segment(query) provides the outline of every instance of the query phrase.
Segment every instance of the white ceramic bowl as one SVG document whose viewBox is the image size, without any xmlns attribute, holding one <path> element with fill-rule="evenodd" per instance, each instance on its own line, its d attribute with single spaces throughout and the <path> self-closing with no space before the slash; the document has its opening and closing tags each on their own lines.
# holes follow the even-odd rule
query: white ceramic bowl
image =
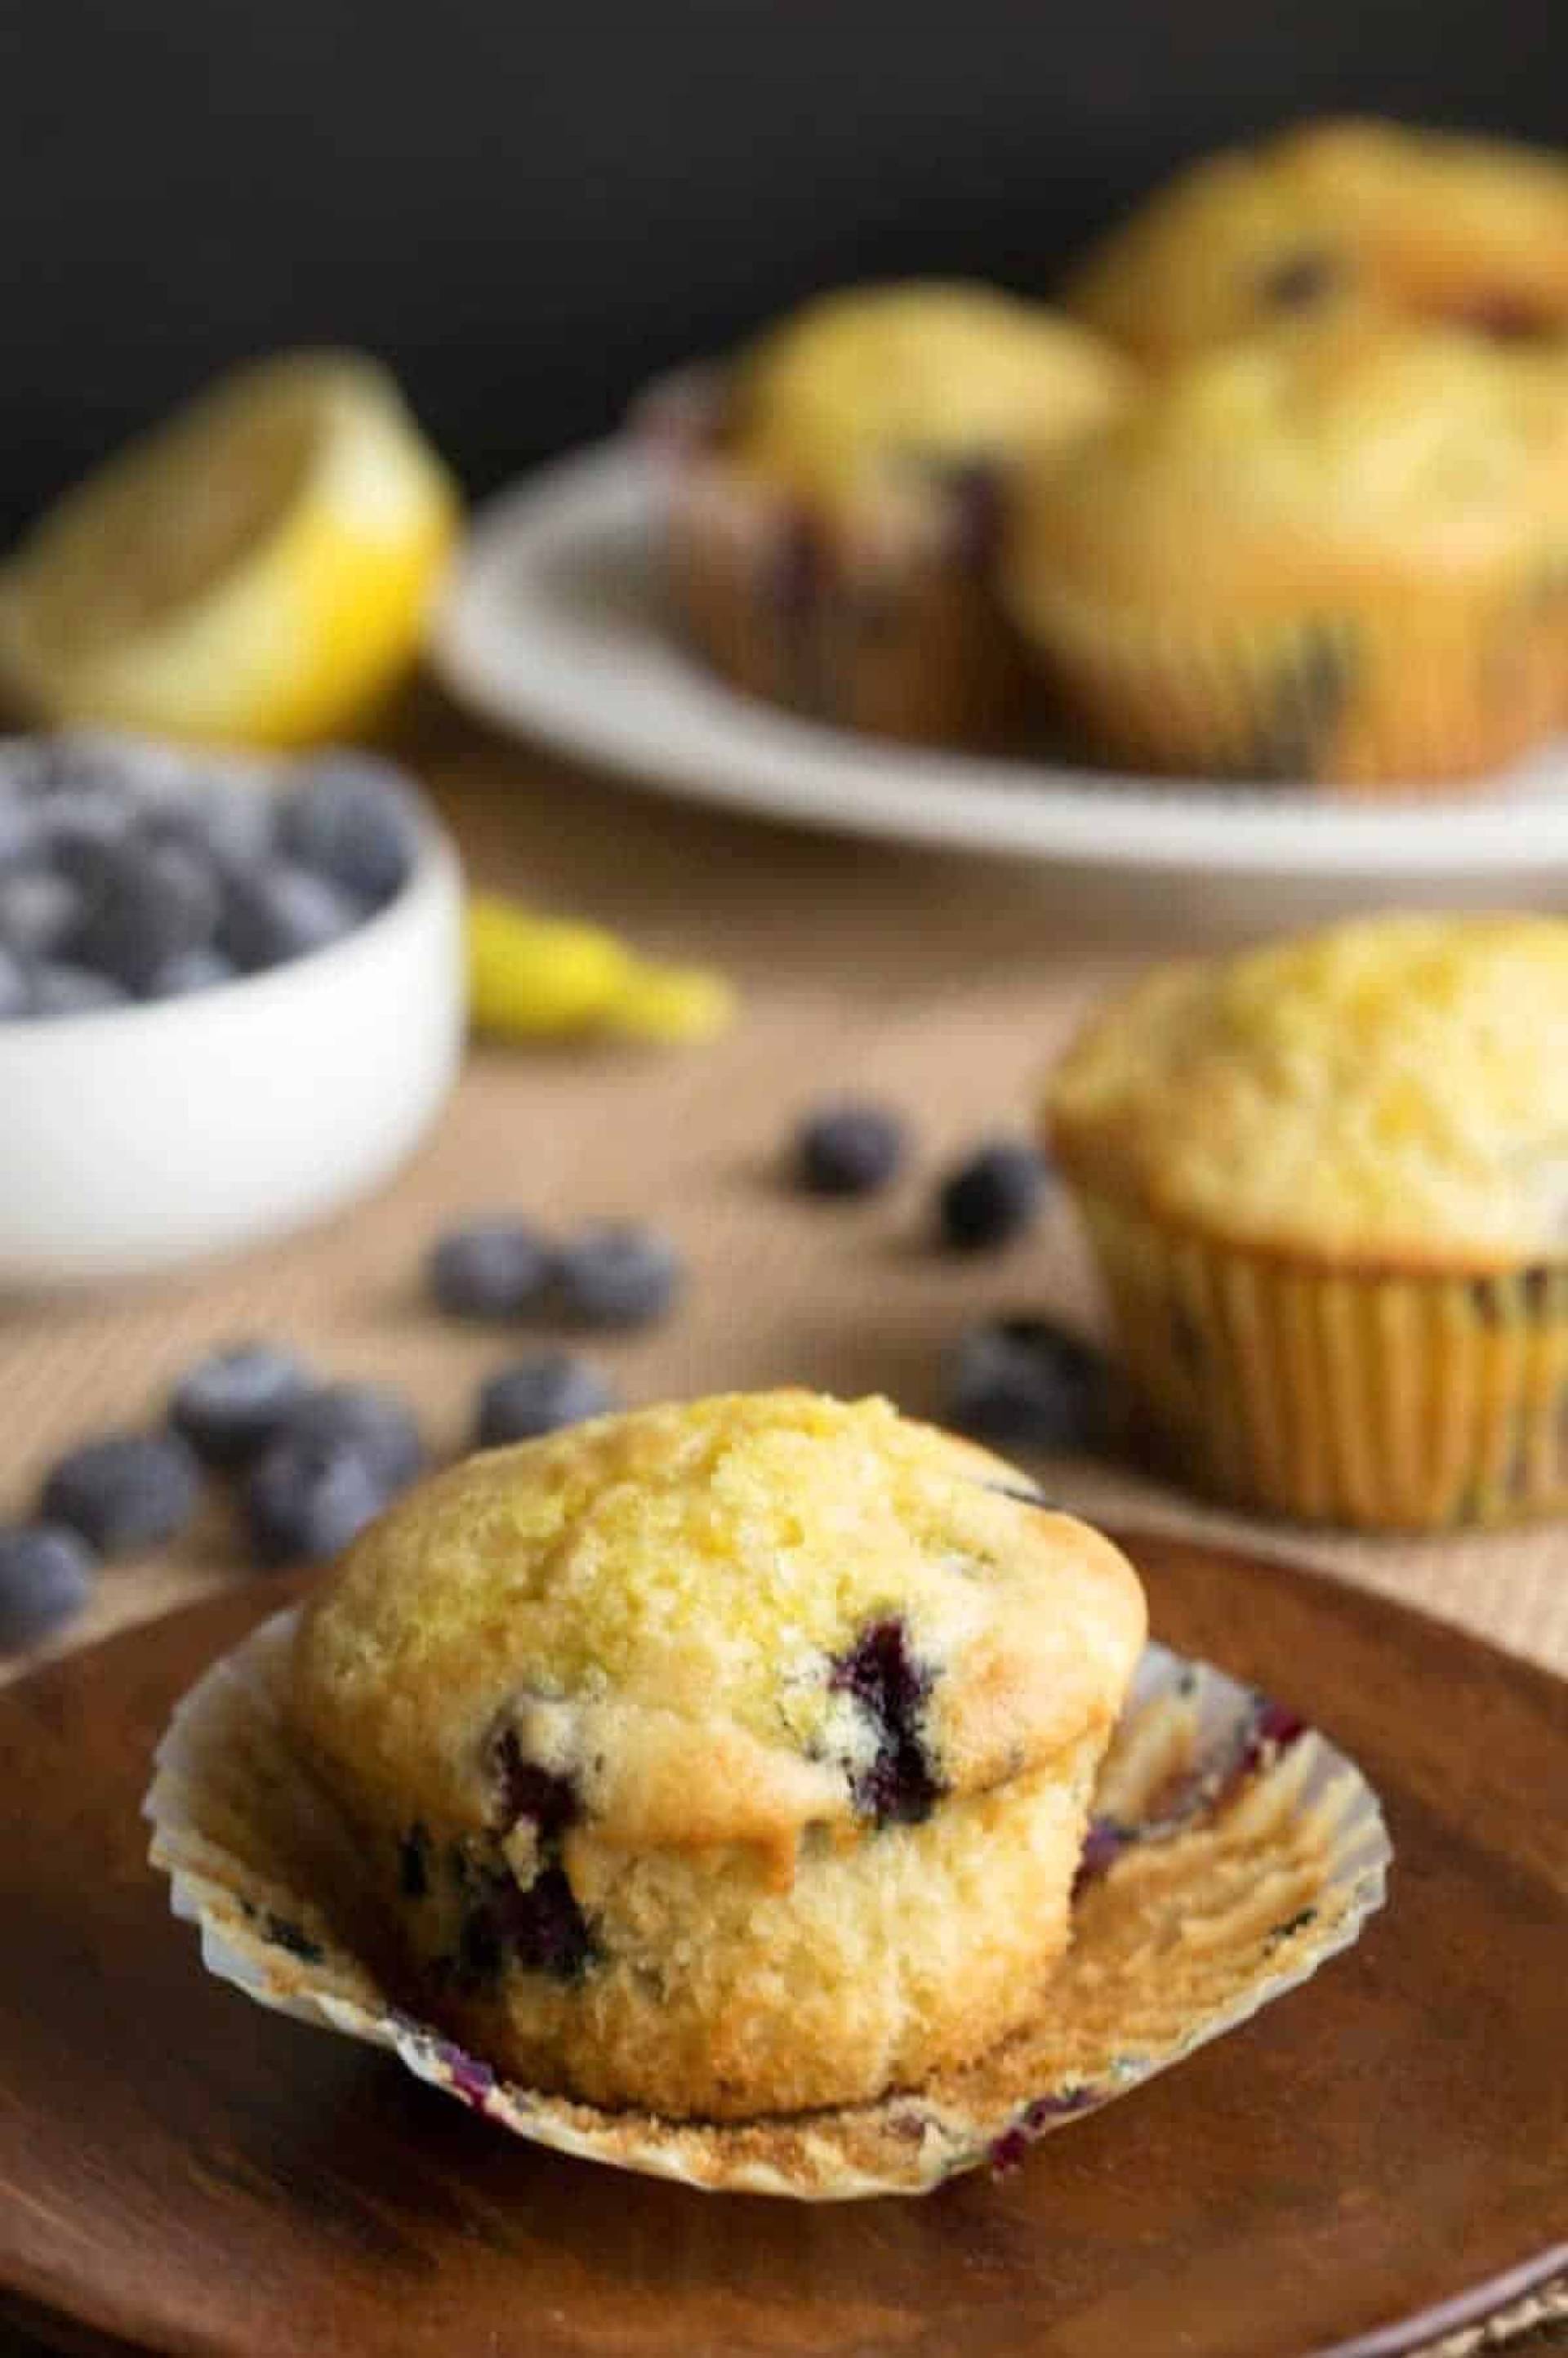
<svg viewBox="0 0 1568 2358">
<path fill-rule="evenodd" d="M 0 1284 L 135 1275 L 252 1244 L 308 1224 L 374 1186 L 404 1159 L 432 1120 L 456 1078 L 465 1024 L 461 872 L 450 839 L 421 803 L 416 866 L 398 898 L 341 942 L 275 969 L 185 998 L 38 1022 L 0 1022 Z"/>
</svg>

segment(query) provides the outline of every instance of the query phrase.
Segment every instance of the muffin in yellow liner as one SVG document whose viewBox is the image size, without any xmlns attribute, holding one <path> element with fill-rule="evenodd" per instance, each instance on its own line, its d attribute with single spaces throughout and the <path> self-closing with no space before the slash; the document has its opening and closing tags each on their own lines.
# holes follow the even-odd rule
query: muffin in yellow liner
<svg viewBox="0 0 1568 2358">
<path fill-rule="evenodd" d="M 1440 784 L 1494 768 L 1554 731 L 1564 712 L 1563 580 L 1568 541 L 1568 355 L 1505 350 L 1454 333 L 1355 321 L 1281 332 L 1205 357 L 1165 379 L 1137 406 L 1033 470 L 1022 492 L 1002 585 L 1014 615 L 1097 752 L 1156 771 L 1327 784 L 1357 794 Z"/>
<path fill-rule="evenodd" d="M 1528 916 L 1387 915 L 1225 959 L 1184 961 L 1160 968 L 1089 1022 L 1054 1075 L 1046 1107 L 1050 1138 L 1088 1224 L 1138 1400 L 1181 1473 L 1249 1507 L 1372 1531 L 1431 1531 L 1562 1511 L 1568 1498 L 1568 921 Z"/>
<path fill-rule="evenodd" d="M 1456 324 L 1509 340 L 1568 333 L 1568 159 L 1511 144 L 1349 117 L 1307 122 L 1260 145 L 1211 156 L 1190 167 L 1098 243 L 1072 276 L 1063 299 L 1076 315 L 1152 367 L 1163 367 L 1285 319 L 1360 309 Z"/>
<path fill-rule="evenodd" d="M 275 1617 L 199 1682 L 162 1741 L 147 1812 L 177 1912 L 199 1923 L 206 1965 L 265 2005 L 380 2047 L 507 2130 L 572 2154 L 718 2189 L 825 2200 L 926 2190 L 958 2169 L 1015 2162 L 1031 2141 L 1130 2090 L 1301 1982 L 1351 1941 L 1381 1898 L 1390 1851 L 1376 1798 L 1351 1764 L 1285 1710 L 1156 1646 L 1144 1652 L 1098 1781 L 1086 1838 L 1076 1759 L 1060 1765 L 1079 1826 L 1066 1853 L 1028 1765 L 1009 1772 L 1023 1696 L 1059 1725 L 1119 1693 L 1142 1617 L 1135 1580 L 1115 1552 L 979 1451 L 896 1424 L 884 1409 L 758 1402 L 743 1450 L 748 1504 L 687 1458 L 677 1508 L 645 1487 L 652 1435 L 681 1435 L 699 1462 L 717 1425 L 747 1426 L 734 1403 L 632 1419 L 618 1431 L 638 1470 L 617 1482 L 610 1427 L 585 1435 L 578 1467 L 600 1503 L 564 1546 L 545 1541 L 559 1497 L 546 1479 L 527 1509 L 515 1451 L 448 1478 L 365 1544 L 390 1567 L 381 1612 L 369 1606 L 362 1550 L 319 1605 Z M 468 1703 L 481 1705 L 515 1629 L 533 1630 L 563 1693 L 509 1692 L 534 1738 L 579 1713 L 573 1770 L 502 1753 L 503 1790 L 526 1806 L 504 1836 L 507 1863 L 478 1855 L 496 1830 L 456 1837 L 475 1908 L 504 1948 L 514 2004 L 476 2008 L 409 1929 L 455 1869 L 438 1812 L 465 1807 L 475 1762 L 449 1749 Z M 602 2032 L 598 2072 L 621 2086 L 654 2069 L 617 2044 L 626 1957 L 638 1953 L 677 2023 L 713 2009 L 677 2071 L 678 2112 L 587 2097 L 573 2072 L 517 2076 L 517 2045 L 546 2061 L 521 1982 L 553 1987 Z M 1010 2022 L 983 2046 L 887 2081 L 891 1988 L 939 1947 L 957 1985 L 930 1996 L 947 2024 L 975 2009 L 957 2043 L 935 2015 L 935 2046 L 967 2050 L 983 2018 Z M 875 1673 L 839 1682 L 824 1647 L 863 1618 L 906 1610 L 911 1647 L 947 1645 L 910 1725 L 890 1732 L 886 1639 L 873 1639 Z M 761 1953 L 739 2011 L 715 2004 L 716 1977 L 741 1956 L 724 1898 L 744 1881 L 776 1966 L 781 1909 L 827 1935 L 826 1958 L 795 1947 L 783 1985 Z M 875 2093 L 813 2105 L 691 2113 L 688 2099 L 747 2053 L 756 2096 L 851 2080 Z M 1000 1737 L 1001 1783 L 871 1823 L 863 1801 L 954 1776 Z M 466 1487 L 477 1511 L 438 1599 L 405 1553 L 443 1528 Z M 406 1713 L 348 1692 L 341 1672 L 400 1646 Z M 758 1504 L 754 1444 L 762 1429 L 806 1441 L 786 1489 Z M 653 1579 L 626 1525 L 635 1499 L 680 1547 L 676 1578 Z M 816 1433 L 867 1444 L 858 1485 L 805 1477 Z M 795 1795 L 835 1766 L 860 1782 L 860 1802 L 823 1792 L 826 1818 L 795 1833 Z M 646 1866 L 686 1879 L 687 1920 L 660 1928 L 642 1879 Z M 664 1815 L 666 1854 L 632 1847 L 608 1877 L 579 1851 L 614 1850 L 639 1808 L 643 1841 Z M 663 1704 L 637 1703 L 635 1665 L 662 1654 L 674 1677 Z M 351 1775 L 314 1740 L 324 1715 L 332 1746 L 358 1721 Z M 891 1875 L 908 1920 L 888 1920 L 864 1877 Z M 998 2017 L 989 1963 L 1007 1949 L 1015 1981 Z M 811 1560 L 838 1520 L 839 1586 Z M 580 1931 L 564 1946 L 562 1884 L 582 1898 Z M 871 2072 L 846 2042 L 854 2025 L 881 2040 Z M 643 2018 L 668 2067 L 676 2038 L 654 2009 Z M 401 1783 L 412 1773 L 427 1814 L 416 1838 Z M 399 1614 L 417 1589 L 435 1610 L 423 1630 Z M 892 1541 L 885 1584 L 857 1542 Z M 1072 1946 L 1062 1952 L 1063 1868 L 1072 1880 Z M 753 1616 L 723 1568 L 734 1545 L 733 1573 L 756 1586 Z M 562 1611 L 569 1593 L 587 1605 L 578 1643 Z M 713 1848 L 724 1813 L 751 1830 Z M 547 2037 L 557 2067 L 573 2045 L 557 2024 Z M 771 1696 L 765 1737 L 742 1718 Z M 891 1480 L 892 1520 L 867 1497 Z M 548 1953 L 520 1957 L 548 1919 Z M 938 1523 L 954 1544 L 944 1567 L 934 1550 Z"/>
<path fill-rule="evenodd" d="M 1027 671 L 990 588 L 1001 514 L 1022 458 L 1098 422 L 1129 396 L 1131 366 L 1086 330 L 1047 310 L 977 285 L 912 284 L 846 290 L 807 306 L 720 370 L 678 380 L 645 403 L 643 415 L 670 454 L 669 568 L 676 600 L 693 639 L 727 679 L 756 695 L 824 720 L 912 741 L 958 741 L 1006 735 L 1027 701 Z"/>
</svg>

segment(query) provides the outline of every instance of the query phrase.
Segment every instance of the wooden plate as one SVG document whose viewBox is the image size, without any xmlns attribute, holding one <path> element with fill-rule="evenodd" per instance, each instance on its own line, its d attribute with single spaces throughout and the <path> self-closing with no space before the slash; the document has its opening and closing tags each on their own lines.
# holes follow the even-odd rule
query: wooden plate
<svg viewBox="0 0 1568 2358">
<path fill-rule="evenodd" d="M 67 2351 L 130 2346 L 233 2358 L 903 2358 L 1288 2357 L 1408 2351 L 1568 2264 L 1568 1688 L 1433 1623 L 1300 1572 L 1152 1538 L 1134 1542 L 1160 1635 L 1292 1702 L 1357 1756 L 1382 1791 L 1397 1851 L 1390 1908 L 1307 1987 L 1141 2093 L 1045 2143 L 1004 2183 L 968 2178 L 927 2199 L 818 2209 L 693 2192 L 568 2161 L 503 2136 L 363 2049 L 266 2016 L 208 1977 L 145 1861 L 139 1808 L 152 1745 L 178 1693 L 287 1591 L 259 1584 L 70 1659 L 0 1696 L 0 2266 L 16 2316 Z"/>
</svg>

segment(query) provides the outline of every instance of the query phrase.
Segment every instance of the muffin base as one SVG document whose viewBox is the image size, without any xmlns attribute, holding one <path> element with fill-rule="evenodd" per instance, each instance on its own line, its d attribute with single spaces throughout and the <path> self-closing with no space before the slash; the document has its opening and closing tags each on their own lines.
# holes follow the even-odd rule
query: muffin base
<svg viewBox="0 0 1568 2358">
<path fill-rule="evenodd" d="M 752 695 L 832 725 L 914 742 L 942 744 L 1002 742 L 1018 730 L 1030 707 L 1030 668 L 1015 632 L 994 599 L 986 552 L 966 547 L 961 494 L 933 490 L 928 507 L 856 527 L 819 517 L 808 505 L 747 476 L 717 451 L 677 454 L 672 467 L 666 560 L 673 600 L 687 633 L 718 672 Z"/>
<path fill-rule="evenodd" d="M 1198 634 L 1179 624 L 1119 622 L 1073 600 L 1059 586 L 1022 613 L 1062 704 L 1098 757 L 1163 773 L 1324 785 L 1350 796 L 1464 788 L 1554 734 L 1565 714 L 1561 625 L 1542 588 L 1521 589 L 1427 616 L 1413 590 L 1409 612 L 1374 618 L 1326 611 L 1291 624 Z"/>
<path fill-rule="evenodd" d="M 1318 1267 L 1173 1229 L 1103 1195 L 1080 1191 L 1080 1203 L 1110 1300 L 1132 1393 L 1176 1474 L 1228 1501 L 1299 1521 L 1386 1532 L 1426 1532 L 1530 1520 L 1568 1511 L 1568 1262 L 1482 1276 Z"/>
<path fill-rule="evenodd" d="M 876 2103 L 719 2125 L 604 2110 L 504 2082 L 491 2064 L 394 2006 L 355 1932 L 358 1847 L 293 1747 L 284 1708 L 293 1614 L 279 1615 L 202 1677 L 166 1732 L 147 1806 L 154 1863 L 170 1876 L 175 1913 L 199 1925 L 206 1967 L 266 2006 L 394 2052 L 412 2071 L 513 2133 L 559 2150 L 701 2188 L 824 2201 L 926 2191 L 957 2171 L 1017 2163 L 1031 2142 L 1114 2099 L 1247 2018 L 1349 1945 L 1382 1898 L 1390 1850 L 1375 1794 L 1342 1753 L 1232 1681 L 1151 1646 L 1101 1776 L 1068 1956 L 1037 1975 L 1029 2021 L 982 2057 Z"/>
</svg>

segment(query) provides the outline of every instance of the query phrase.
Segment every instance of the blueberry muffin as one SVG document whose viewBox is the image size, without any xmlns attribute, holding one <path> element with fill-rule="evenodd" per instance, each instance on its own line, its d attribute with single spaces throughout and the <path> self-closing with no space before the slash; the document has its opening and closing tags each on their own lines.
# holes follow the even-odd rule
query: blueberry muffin
<svg viewBox="0 0 1568 2358">
<path fill-rule="evenodd" d="M 1504 339 L 1560 335 L 1568 330 L 1568 161 L 1516 146 L 1353 118 L 1307 123 L 1263 144 L 1207 157 L 1184 172 L 1090 253 L 1067 286 L 1066 306 L 1087 324 L 1156 369 L 1286 319 L 1357 309 L 1461 325 Z"/>
<path fill-rule="evenodd" d="M 1143 1641 L 1145 1611 L 1136 1576 L 1108 1541 L 1044 1506 L 1008 1466 L 974 1447 L 903 1421 L 886 1405 L 784 1392 L 643 1411 L 476 1457 L 415 1493 L 356 1545 L 304 1615 L 293 1665 L 293 1712 L 320 1773 L 351 1814 L 380 1887 L 409 2000 L 514 2078 L 600 2104 L 724 2120 L 869 2100 L 989 2046 L 1037 2009 L 1043 1973 L 1064 1946 L 1092 1781 Z"/>
<path fill-rule="evenodd" d="M 712 379 L 705 401 L 654 404 L 654 422 L 679 417 L 671 477 L 670 570 L 676 599 L 692 638 L 723 676 L 752 693 L 836 724 L 914 741 L 961 741 L 1005 736 L 1025 703 L 1027 674 L 991 593 L 991 571 L 1011 481 L 1024 452 L 1071 436 L 1120 406 L 1132 384 L 1130 365 L 1087 331 L 1048 311 L 979 286 L 911 285 L 852 290 L 820 300 L 775 329 Z"/>
<path fill-rule="evenodd" d="M 1206 776 L 1320 783 L 1363 793 L 1451 781 L 1495 768 L 1556 730 L 1564 711 L 1563 597 L 1568 535 L 1568 356 L 1495 347 L 1454 332 L 1346 319 L 1333 327 L 1279 330 L 1175 370 L 1134 407 L 1031 472 L 1009 549 L 1004 587 L 1015 617 L 1096 753 L 1140 768 Z"/>
<path fill-rule="evenodd" d="M 1162 967 L 1091 1020 L 1053 1077 L 1047 1129 L 1096 1245 L 1134 1389 L 1181 1472 L 1234 1498 L 1294 1518 L 1379 1530 L 1429 1530 L 1562 1511 L 1568 1503 L 1568 920 L 1530 916 L 1390 915 L 1246 954 Z"/>
</svg>

